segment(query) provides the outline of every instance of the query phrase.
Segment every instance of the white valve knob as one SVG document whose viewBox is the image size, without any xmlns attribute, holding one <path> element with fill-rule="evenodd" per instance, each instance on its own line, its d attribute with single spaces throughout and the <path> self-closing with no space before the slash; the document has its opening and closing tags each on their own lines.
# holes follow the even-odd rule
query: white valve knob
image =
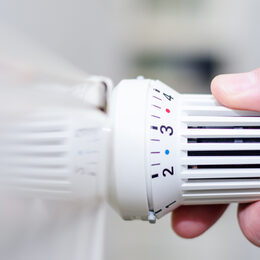
<svg viewBox="0 0 260 260">
<path fill-rule="evenodd" d="M 113 127 L 113 184 L 110 188 L 112 192 L 112 203 L 116 205 L 123 218 L 128 219 L 148 219 L 154 223 L 154 217 L 159 218 L 181 205 L 202 204 L 214 204 L 234 202 L 246 202 L 260 199 L 260 113 L 245 111 L 237 111 L 226 108 L 217 103 L 211 95 L 181 95 L 164 84 L 158 81 L 139 79 L 135 80 L 123 80 L 114 91 L 112 103 Z"/>
</svg>

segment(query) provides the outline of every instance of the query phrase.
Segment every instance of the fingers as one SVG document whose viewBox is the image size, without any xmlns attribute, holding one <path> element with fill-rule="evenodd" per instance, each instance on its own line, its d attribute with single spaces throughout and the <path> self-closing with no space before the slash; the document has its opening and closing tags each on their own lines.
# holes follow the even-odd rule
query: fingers
<svg viewBox="0 0 260 260">
<path fill-rule="evenodd" d="M 211 89 L 213 94 L 218 101 L 222 104 L 228 107 L 236 109 L 242 109 L 260 111 L 260 68 L 248 73 L 233 74 L 221 75 L 214 78 L 211 84 Z M 238 212 L 238 216 L 239 222 L 241 229 L 244 234 L 248 239 L 250 241 L 257 246 L 260 246 L 260 201 L 255 203 L 247 204 L 243 204 L 239 205 Z"/>
<path fill-rule="evenodd" d="M 175 232 L 180 236 L 186 238 L 193 238 L 202 234 L 216 222 L 224 212 L 227 206 L 228 205 L 198 205 L 194 206 L 182 206 L 173 211 L 172 216 L 172 227 Z"/>
<path fill-rule="evenodd" d="M 228 107 L 236 109 L 260 111 L 260 68 L 251 72 L 245 73 L 220 75 L 214 78 L 211 84 L 211 90 L 216 99 L 222 104 Z"/>
<path fill-rule="evenodd" d="M 249 241 L 250 241 L 255 245 L 260 247 L 260 201 L 250 204 L 243 204 L 239 205 L 238 210 L 238 217 L 240 226 L 242 231 Z"/>
<path fill-rule="evenodd" d="M 221 104 L 234 109 L 251 110 L 260 111 L 260 68 L 251 72 L 246 73 L 221 75 L 214 78 L 211 84 L 211 89 L 214 96 Z M 192 238 L 198 236 L 204 232 L 215 223 L 225 210 L 227 206 L 225 205 L 207 205 L 203 206 L 188 206 L 180 207 L 173 212 L 172 217 L 172 226 L 175 232 L 179 235 L 186 238 Z M 260 223 L 259 219 L 260 213 L 260 202 L 239 206 L 238 216 L 241 228 L 244 233 L 249 240 L 256 245 L 260 246 Z"/>
</svg>

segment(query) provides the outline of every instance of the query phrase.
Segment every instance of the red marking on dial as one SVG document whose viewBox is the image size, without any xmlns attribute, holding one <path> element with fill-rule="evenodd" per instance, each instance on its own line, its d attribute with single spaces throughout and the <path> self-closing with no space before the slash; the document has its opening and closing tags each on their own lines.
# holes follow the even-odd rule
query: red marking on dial
<svg viewBox="0 0 260 260">
<path fill-rule="evenodd" d="M 170 111 L 167 107 L 166 112 L 169 113 L 170 113 Z"/>
</svg>

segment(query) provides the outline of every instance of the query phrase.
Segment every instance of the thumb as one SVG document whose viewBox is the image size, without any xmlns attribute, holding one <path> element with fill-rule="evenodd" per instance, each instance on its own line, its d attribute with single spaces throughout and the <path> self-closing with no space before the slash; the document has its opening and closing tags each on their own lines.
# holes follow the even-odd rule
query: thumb
<svg viewBox="0 0 260 260">
<path fill-rule="evenodd" d="M 211 89 L 213 94 L 218 101 L 222 104 L 228 107 L 236 109 L 247 110 L 251 110 L 260 111 L 260 68 L 253 71 L 246 73 L 221 75 L 214 78 L 211 84 Z M 238 217 L 240 226 L 243 232 L 248 239 L 253 243 L 258 246 L 260 246 L 260 224 L 259 220 L 260 208 L 260 201 L 250 204 L 239 205 Z"/>
<path fill-rule="evenodd" d="M 214 78 L 211 84 L 211 90 L 213 94 L 218 101 L 225 106 L 235 109 L 260 111 L 260 68 L 250 72 L 237 74 L 232 74 L 220 75 Z"/>
</svg>

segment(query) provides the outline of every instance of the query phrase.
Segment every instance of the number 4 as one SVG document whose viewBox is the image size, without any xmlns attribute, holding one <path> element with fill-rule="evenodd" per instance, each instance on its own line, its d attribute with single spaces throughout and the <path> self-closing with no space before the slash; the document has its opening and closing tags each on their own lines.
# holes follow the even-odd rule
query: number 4
<svg viewBox="0 0 260 260">
<path fill-rule="evenodd" d="M 163 94 L 165 97 L 166 98 L 170 101 L 174 98 L 170 95 L 163 93 Z"/>
</svg>

